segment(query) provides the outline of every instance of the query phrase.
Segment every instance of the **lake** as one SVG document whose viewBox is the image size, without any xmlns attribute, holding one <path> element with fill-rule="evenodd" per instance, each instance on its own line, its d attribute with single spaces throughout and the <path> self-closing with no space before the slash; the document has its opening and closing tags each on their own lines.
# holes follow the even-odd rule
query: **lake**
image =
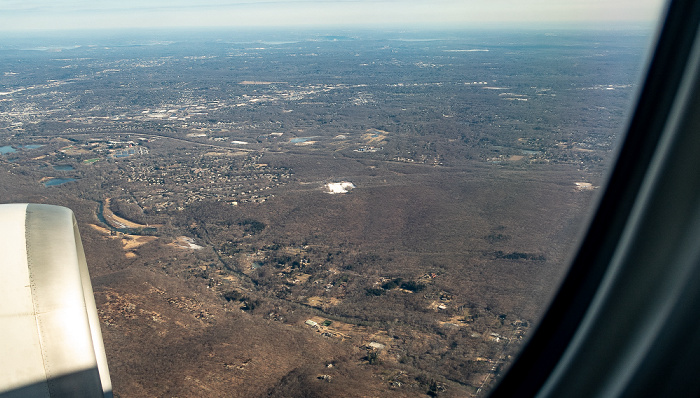
<svg viewBox="0 0 700 398">
<path fill-rule="evenodd" d="M 61 185 L 70 182 L 76 181 L 76 179 L 74 178 L 54 178 L 43 182 L 44 187 L 49 187 Z"/>
<path fill-rule="evenodd" d="M 13 147 L 9 145 L 5 146 L 0 147 L 0 155 L 3 155 L 11 153 L 15 153 L 17 150 Z M 21 145 L 17 147 L 20 149 L 36 149 L 41 147 L 44 145 L 29 144 L 31 145 Z"/>
</svg>

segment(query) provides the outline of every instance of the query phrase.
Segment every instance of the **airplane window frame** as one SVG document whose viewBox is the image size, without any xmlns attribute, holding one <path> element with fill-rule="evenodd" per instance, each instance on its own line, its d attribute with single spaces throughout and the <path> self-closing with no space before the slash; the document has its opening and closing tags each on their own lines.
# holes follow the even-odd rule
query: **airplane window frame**
<svg viewBox="0 0 700 398">
<path fill-rule="evenodd" d="M 697 32 L 700 25 L 700 2 L 689 0 L 673 0 L 667 6 L 663 25 L 658 35 L 656 48 L 647 69 L 647 74 L 617 159 L 588 230 L 578 249 L 567 275 L 536 330 L 510 368 L 489 396 L 493 398 L 507 397 L 558 396 L 552 392 L 566 389 L 553 373 L 562 368 L 575 369 L 577 357 L 564 357 L 577 333 L 581 332 L 584 318 L 595 310 L 592 303 L 602 288 L 603 281 L 619 270 L 612 266 L 617 252 L 623 245 L 623 236 L 633 223 L 635 206 L 654 195 L 674 196 L 673 192 L 644 191 L 655 179 L 665 178 L 664 173 L 669 174 L 683 172 L 664 166 L 674 161 L 667 149 L 670 142 L 695 144 L 692 132 L 677 126 L 692 126 L 693 109 L 697 112 L 700 105 L 693 102 L 692 88 L 700 73 L 697 68 L 698 44 Z M 700 390 L 700 382 L 689 380 L 682 386 L 670 386 L 668 382 L 659 382 L 658 391 L 695 391 L 695 397 Z M 623 385 L 618 387 L 619 396 L 638 396 L 639 386 Z M 584 383 L 597 383 L 594 375 L 584 369 L 580 375 Z M 665 371 L 662 364 L 645 366 L 648 375 Z M 698 369 L 698 359 L 688 361 L 689 369 Z M 657 268 L 668 265 L 676 273 L 676 264 L 653 264 Z M 631 231 L 633 238 L 645 232 L 643 228 Z M 664 228 L 681 229 L 683 225 L 669 224 Z M 691 267 L 689 275 L 696 275 L 699 267 Z M 697 322 L 695 317 L 689 320 L 675 319 L 680 322 Z M 698 343 L 688 348 L 697 354 Z M 689 305 L 682 302 L 676 302 L 677 308 Z M 606 367 L 605 358 L 600 358 L 602 367 Z M 629 317 L 640 317 L 640 314 L 630 313 Z M 651 356 L 651 350 L 639 355 Z M 668 342 L 657 338 L 656 344 Z M 582 392 L 570 391 L 574 397 Z M 693 181 L 691 168 L 689 183 Z M 600 344 L 611 343 L 603 339 Z M 686 287 L 678 286 L 679 291 Z M 613 296 L 610 300 L 620 299 Z"/>
</svg>

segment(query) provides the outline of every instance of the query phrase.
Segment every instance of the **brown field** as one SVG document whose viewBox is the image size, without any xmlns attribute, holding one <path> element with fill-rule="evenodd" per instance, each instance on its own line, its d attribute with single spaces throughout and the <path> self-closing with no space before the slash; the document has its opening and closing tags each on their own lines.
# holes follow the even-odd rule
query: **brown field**
<svg viewBox="0 0 700 398">
<path fill-rule="evenodd" d="M 154 236 L 149 236 L 127 235 L 125 234 L 121 236 L 124 249 L 128 251 L 158 239 L 158 237 Z"/>
</svg>

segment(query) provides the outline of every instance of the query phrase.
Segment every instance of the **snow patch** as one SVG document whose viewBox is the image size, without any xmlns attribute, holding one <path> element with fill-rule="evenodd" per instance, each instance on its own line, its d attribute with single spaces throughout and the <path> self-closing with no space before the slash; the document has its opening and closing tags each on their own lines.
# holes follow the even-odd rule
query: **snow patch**
<svg viewBox="0 0 700 398">
<path fill-rule="evenodd" d="M 203 248 L 202 246 L 195 244 L 195 242 L 192 238 L 184 236 L 179 236 L 175 242 L 174 242 L 177 247 L 186 249 L 199 250 Z"/>
<path fill-rule="evenodd" d="M 355 188 L 354 184 L 350 182 L 342 181 L 344 182 L 334 183 L 328 183 L 326 186 L 328 190 L 328 193 L 333 194 L 337 194 L 346 193 L 350 190 Z"/>
<path fill-rule="evenodd" d="M 575 186 L 576 186 L 576 190 L 581 191 L 587 191 L 592 190 L 598 188 L 597 186 L 593 186 L 592 183 L 584 182 L 574 182 Z"/>
</svg>

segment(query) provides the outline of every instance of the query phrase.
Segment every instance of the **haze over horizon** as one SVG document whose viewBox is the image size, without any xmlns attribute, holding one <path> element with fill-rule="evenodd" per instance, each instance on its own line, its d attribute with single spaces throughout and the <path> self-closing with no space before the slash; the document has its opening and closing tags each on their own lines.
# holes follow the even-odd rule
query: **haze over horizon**
<svg viewBox="0 0 700 398">
<path fill-rule="evenodd" d="M 179 27 L 198 28 L 225 27 L 412 27 L 421 28 L 466 26 L 475 27 L 594 27 L 617 28 L 620 24 L 647 26 L 653 25 L 660 13 L 662 5 L 660 0 L 588 1 L 579 0 L 564 2 L 553 0 L 538 0 L 526 2 L 518 0 L 475 1 L 439 0 L 430 2 L 415 0 L 400 1 L 396 0 L 373 1 L 369 0 L 333 1 L 313 0 L 208 0 L 205 4 L 184 0 L 127 0 L 119 2 L 102 3 L 80 0 L 49 1 L 45 0 L 9 0 L 0 2 L 0 31 L 70 30 L 161 28 Z"/>
</svg>

